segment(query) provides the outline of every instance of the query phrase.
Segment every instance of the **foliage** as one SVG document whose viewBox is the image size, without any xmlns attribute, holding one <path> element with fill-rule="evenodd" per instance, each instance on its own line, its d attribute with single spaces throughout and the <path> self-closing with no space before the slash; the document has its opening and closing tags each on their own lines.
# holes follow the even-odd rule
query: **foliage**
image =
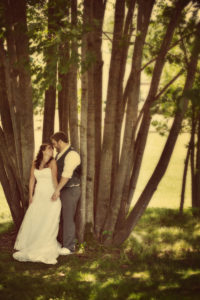
<svg viewBox="0 0 200 300">
<path fill-rule="evenodd" d="M 66 11 L 70 8 L 66 6 L 66 1 L 61 0 L 51 4 L 52 9 L 56 10 L 56 19 L 48 21 L 48 2 L 42 0 L 40 1 L 29 1 L 27 11 L 28 32 L 30 43 L 30 56 L 32 77 L 33 93 L 33 104 L 35 113 L 43 111 L 44 103 L 44 92 L 50 86 L 55 86 L 54 76 L 54 70 L 58 62 L 62 57 L 62 52 L 60 49 L 64 48 L 65 41 L 76 42 L 80 47 L 82 35 L 91 30 L 91 27 L 82 27 L 82 12 L 80 8 L 78 11 L 78 20 L 75 28 L 73 27 L 69 19 L 66 15 Z M 59 68 L 60 74 L 67 74 L 71 65 L 80 65 L 84 63 L 87 68 L 90 63 L 90 58 L 89 53 L 86 62 L 81 62 L 81 57 L 79 53 L 73 52 L 71 56 L 66 60 L 61 62 Z M 59 92 L 63 88 L 59 82 L 57 88 Z M 54 49 L 53 54 L 51 50 L 52 46 Z M 52 29 L 48 29 L 49 25 Z"/>
</svg>

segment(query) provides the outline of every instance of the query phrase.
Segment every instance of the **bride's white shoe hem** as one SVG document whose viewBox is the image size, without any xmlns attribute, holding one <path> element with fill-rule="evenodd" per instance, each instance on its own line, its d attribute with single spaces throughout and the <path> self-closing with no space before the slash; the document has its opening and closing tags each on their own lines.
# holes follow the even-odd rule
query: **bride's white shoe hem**
<svg viewBox="0 0 200 300">
<path fill-rule="evenodd" d="M 64 247 L 60 249 L 59 254 L 62 255 L 69 255 L 73 253 L 67 248 Z"/>
</svg>

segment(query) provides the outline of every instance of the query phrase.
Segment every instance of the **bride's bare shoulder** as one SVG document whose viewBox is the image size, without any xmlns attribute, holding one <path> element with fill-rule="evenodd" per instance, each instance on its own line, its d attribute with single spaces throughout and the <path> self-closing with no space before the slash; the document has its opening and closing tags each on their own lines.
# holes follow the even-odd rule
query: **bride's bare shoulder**
<svg viewBox="0 0 200 300">
<path fill-rule="evenodd" d="M 50 167 L 52 167 L 56 165 L 56 160 L 54 158 L 50 161 L 49 166 Z"/>
<path fill-rule="evenodd" d="M 36 165 L 36 161 L 34 159 L 32 162 L 31 168 L 35 169 Z"/>
</svg>

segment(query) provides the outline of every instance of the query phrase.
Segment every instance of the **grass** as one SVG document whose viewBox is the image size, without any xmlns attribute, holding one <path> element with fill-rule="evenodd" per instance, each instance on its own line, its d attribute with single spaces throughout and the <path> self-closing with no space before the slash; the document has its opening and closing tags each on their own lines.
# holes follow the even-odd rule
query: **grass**
<svg viewBox="0 0 200 300">
<path fill-rule="evenodd" d="M 22 263 L 12 260 L 12 249 L 3 249 L 0 253 L 0 299 L 29 300 L 59 300 L 65 299 L 70 300 L 96 300 L 119 299 L 123 300 L 142 299 L 163 299 L 172 300 L 199 299 L 200 288 L 199 284 L 200 280 L 200 220 L 193 217 L 190 210 L 185 211 L 183 215 L 179 215 L 177 210 L 149 208 L 138 224 L 128 241 L 119 248 L 107 249 L 101 246 L 84 243 L 77 254 L 66 257 L 59 257 L 58 265 L 50 266 L 39 263 Z"/>
<path fill-rule="evenodd" d="M 150 202 L 149 207 L 158 207 L 173 208 L 178 209 L 180 204 L 180 199 L 182 179 L 183 170 L 184 166 L 184 162 L 186 154 L 186 144 L 188 143 L 189 135 L 185 133 L 179 136 L 174 150 L 168 167 L 166 172 L 159 185 Z M 156 133 L 151 132 L 148 138 L 147 143 L 142 164 L 141 172 L 139 178 L 136 192 L 133 201 L 133 205 L 145 186 L 151 175 L 157 163 L 165 143 L 166 137 L 161 136 Z M 187 180 L 185 199 L 184 207 L 187 208 L 191 206 L 191 182 L 190 175 L 188 175 Z"/>
</svg>

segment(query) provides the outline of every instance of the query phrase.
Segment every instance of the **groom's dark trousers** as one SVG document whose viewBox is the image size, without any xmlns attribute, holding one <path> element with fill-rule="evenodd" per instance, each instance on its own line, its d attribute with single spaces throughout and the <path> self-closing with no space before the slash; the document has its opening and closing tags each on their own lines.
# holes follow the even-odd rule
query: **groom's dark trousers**
<svg viewBox="0 0 200 300">
<path fill-rule="evenodd" d="M 75 245 L 76 232 L 75 225 L 75 215 L 78 202 L 80 198 L 81 193 L 81 189 L 80 186 L 75 186 L 73 187 L 66 187 L 61 190 L 60 197 L 62 204 L 61 220 L 62 226 L 61 224 L 62 230 L 62 237 L 63 247 L 67 248 L 71 251 L 74 251 Z"/>
</svg>

